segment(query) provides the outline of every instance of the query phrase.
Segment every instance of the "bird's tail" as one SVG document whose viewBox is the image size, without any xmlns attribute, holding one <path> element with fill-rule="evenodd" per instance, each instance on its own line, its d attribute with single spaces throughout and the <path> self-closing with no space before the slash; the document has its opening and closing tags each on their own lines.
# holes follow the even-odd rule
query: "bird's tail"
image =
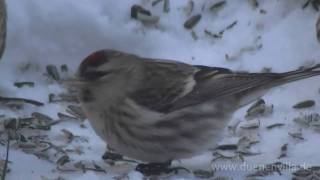
<svg viewBox="0 0 320 180">
<path fill-rule="evenodd" d="M 298 70 L 288 72 L 284 73 L 280 73 L 280 76 L 283 78 L 280 78 L 273 83 L 273 86 L 285 84 L 291 82 L 297 81 L 303 79 L 304 79 L 315 76 L 320 75 L 320 64 L 318 64 L 309 68 L 301 68 Z"/>
</svg>

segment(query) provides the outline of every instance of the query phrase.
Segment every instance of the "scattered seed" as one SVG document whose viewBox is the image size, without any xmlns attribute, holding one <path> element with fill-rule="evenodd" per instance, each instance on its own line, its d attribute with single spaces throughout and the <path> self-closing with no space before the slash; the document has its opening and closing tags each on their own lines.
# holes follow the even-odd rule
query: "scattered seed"
<svg viewBox="0 0 320 180">
<path fill-rule="evenodd" d="M 226 3 L 226 1 L 222 1 L 218 2 L 214 4 L 209 8 L 211 12 L 217 13 L 219 11 L 225 7 Z"/>
<path fill-rule="evenodd" d="M 131 8 L 131 17 L 134 19 L 136 19 L 142 22 L 142 23 L 149 24 L 156 24 L 159 20 L 160 18 L 157 16 L 153 16 L 150 11 L 145 9 L 139 5 L 133 5 Z"/>
<path fill-rule="evenodd" d="M 293 108 L 298 109 L 307 108 L 311 107 L 315 105 L 315 101 L 313 100 L 307 100 L 300 102 L 294 105 Z"/>
<path fill-rule="evenodd" d="M 253 9 L 255 9 L 259 7 L 259 5 L 258 0 L 248 0 L 249 3 Z"/>
<path fill-rule="evenodd" d="M 168 0 L 164 0 L 163 8 L 163 12 L 168 13 L 169 13 L 170 9 L 170 1 Z"/>
<path fill-rule="evenodd" d="M 287 157 L 288 145 L 287 143 L 281 146 L 281 152 L 279 157 L 277 158 L 280 159 L 286 157 Z"/>
<path fill-rule="evenodd" d="M 156 6 L 158 4 L 162 1 L 164 0 L 155 0 L 152 2 L 152 6 Z"/>
<path fill-rule="evenodd" d="M 212 171 L 200 170 L 197 170 L 193 171 L 194 176 L 198 178 L 205 179 L 206 179 L 210 178 L 214 176 L 214 172 L 211 170 Z"/>
<path fill-rule="evenodd" d="M 50 117 L 44 114 L 37 112 L 35 112 L 31 114 L 32 117 L 40 121 L 51 122 L 54 120 Z"/>
<path fill-rule="evenodd" d="M 273 105 L 268 106 L 263 99 L 260 99 L 250 107 L 247 111 L 247 113 L 245 117 L 248 119 L 251 119 L 263 116 L 266 116 L 272 114 L 273 110 Z"/>
<path fill-rule="evenodd" d="M 86 119 L 86 115 L 85 114 L 81 108 L 80 106 L 70 105 L 69 105 L 67 110 L 66 111 L 72 115 L 79 118 L 79 119 L 84 120 Z"/>
<path fill-rule="evenodd" d="M 61 72 L 68 72 L 68 66 L 65 64 L 61 65 L 60 68 Z"/>
<path fill-rule="evenodd" d="M 61 165 L 61 166 L 69 162 L 70 162 L 70 157 L 66 155 L 65 155 L 63 156 L 62 156 L 58 159 L 56 163 L 59 165 Z"/>
<path fill-rule="evenodd" d="M 196 33 L 194 33 L 196 32 L 192 30 L 191 33 L 192 38 L 196 41 L 197 39 L 198 41 L 198 37 Z"/>
<path fill-rule="evenodd" d="M 191 29 L 196 25 L 198 24 L 201 19 L 201 14 L 196 14 L 198 15 L 195 15 L 191 17 L 184 23 L 184 27 L 187 29 Z"/>
<path fill-rule="evenodd" d="M 266 127 L 266 128 L 270 130 L 271 129 L 278 127 L 282 127 L 286 125 L 282 123 L 276 123 L 271 125 L 270 125 Z"/>
<path fill-rule="evenodd" d="M 255 120 L 245 121 L 241 122 L 239 126 L 240 127 L 244 129 L 255 129 L 260 127 L 260 120 L 256 119 Z"/>
<path fill-rule="evenodd" d="M 45 105 L 41 102 L 40 102 L 33 100 L 21 98 L 20 98 L 4 97 L 0 96 L 0 103 L 8 104 L 11 103 L 24 103 L 31 104 L 37 106 L 42 106 Z"/>
<path fill-rule="evenodd" d="M 21 88 L 25 86 L 30 87 L 34 87 L 35 83 L 33 82 L 15 82 L 14 85 L 15 86 L 18 88 Z"/>
<path fill-rule="evenodd" d="M 68 115 L 63 113 L 58 113 L 57 116 L 58 116 L 60 120 L 67 121 L 71 120 L 71 121 L 75 120 L 76 121 L 79 119 L 73 116 Z"/>
<path fill-rule="evenodd" d="M 55 65 L 49 65 L 46 67 L 47 73 L 49 76 L 50 77 L 54 80 L 58 81 L 60 80 L 60 76 L 57 68 Z"/>
</svg>

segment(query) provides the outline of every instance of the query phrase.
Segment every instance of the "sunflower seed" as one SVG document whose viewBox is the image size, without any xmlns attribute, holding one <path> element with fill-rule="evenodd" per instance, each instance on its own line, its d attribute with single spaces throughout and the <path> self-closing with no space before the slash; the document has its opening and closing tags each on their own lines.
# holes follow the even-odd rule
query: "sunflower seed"
<svg viewBox="0 0 320 180">
<path fill-rule="evenodd" d="M 249 4 L 254 8 L 252 9 L 256 9 L 259 5 L 258 0 L 248 0 Z"/>
<path fill-rule="evenodd" d="M 155 0 L 152 2 L 152 6 L 155 6 L 162 1 L 164 0 Z"/>
<path fill-rule="evenodd" d="M 15 103 L 18 105 L 22 105 L 24 103 L 31 104 L 37 106 L 41 106 L 45 105 L 41 102 L 33 100 L 21 98 L 20 98 L 4 97 L 0 96 L 0 103 L 6 104 Z"/>
<path fill-rule="evenodd" d="M 218 2 L 214 4 L 209 8 L 211 12 L 212 12 L 216 13 L 222 9 L 226 6 L 226 1 L 222 1 Z"/>
<path fill-rule="evenodd" d="M 184 23 L 184 27 L 187 29 L 191 29 L 196 25 L 198 24 L 201 19 L 202 15 L 201 17 L 201 14 L 196 14 L 198 15 L 195 15 L 191 17 Z"/>
<path fill-rule="evenodd" d="M 245 117 L 249 120 L 255 118 L 263 116 L 266 116 L 272 114 L 273 110 L 273 105 L 266 105 L 265 101 L 262 99 L 260 99 L 250 107 L 247 111 L 247 113 Z"/>
<path fill-rule="evenodd" d="M 211 170 L 212 171 L 200 170 L 197 170 L 193 171 L 194 176 L 198 178 L 205 179 L 206 179 L 210 178 L 214 176 L 214 172 Z"/>
<path fill-rule="evenodd" d="M 50 117 L 44 114 L 37 112 L 35 112 L 31 114 L 32 117 L 40 121 L 51 122 L 54 120 Z"/>
<path fill-rule="evenodd" d="M 61 165 L 61 166 L 69 162 L 70 162 L 70 160 L 69 156 L 65 155 L 63 156 L 62 156 L 58 159 L 56 163 L 59 165 Z"/>
<path fill-rule="evenodd" d="M 163 12 L 168 13 L 169 13 L 170 9 L 170 1 L 168 0 L 164 0 L 163 8 Z"/>
<path fill-rule="evenodd" d="M 266 127 L 266 128 L 270 130 L 271 129 L 278 127 L 282 127 L 286 125 L 282 123 L 274 123 L 276 124 L 272 124 Z"/>
<path fill-rule="evenodd" d="M 55 65 L 49 65 L 46 67 L 47 73 L 49 76 L 50 77 L 54 80 L 58 81 L 60 80 L 60 76 L 57 68 Z"/>
<path fill-rule="evenodd" d="M 277 158 L 280 159 L 286 157 L 287 157 L 288 144 L 287 143 L 281 146 L 281 152 L 279 157 Z"/>
<path fill-rule="evenodd" d="M 33 82 L 15 82 L 14 85 L 15 86 L 18 88 L 21 88 L 25 86 L 30 87 L 34 87 L 35 83 Z"/>
<path fill-rule="evenodd" d="M 156 24 L 159 20 L 160 18 L 157 16 L 153 16 L 150 11 L 145 9 L 139 5 L 133 5 L 131 8 L 131 18 L 136 19 L 142 22 L 142 23 L 151 24 Z"/>
<path fill-rule="evenodd" d="M 241 122 L 239 126 L 240 127 L 244 129 L 255 129 L 260 127 L 260 120 L 256 119 L 255 120 L 245 121 Z"/>
<path fill-rule="evenodd" d="M 60 71 L 63 72 L 68 72 L 68 66 L 65 64 L 64 64 L 60 66 Z"/>
<path fill-rule="evenodd" d="M 315 105 L 315 101 L 313 100 L 307 100 L 300 102 L 294 105 L 293 108 L 298 109 L 307 108 L 311 107 Z"/>
<path fill-rule="evenodd" d="M 66 121 L 73 120 L 78 120 L 78 118 L 76 118 L 76 117 L 61 113 L 58 113 L 57 116 L 58 116 L 60 120 Z"/>
<path fill-rule="evenodd" d="M 85 114 L 81 108 L 80 106 L 70 105 L 69 105 L 67 110 L 66 111 L 72 115 L 75 115 L 73 116 L 80 118 L 78 119 L 84 120 L 86 119 L 86 115 Z"/>
</svg>

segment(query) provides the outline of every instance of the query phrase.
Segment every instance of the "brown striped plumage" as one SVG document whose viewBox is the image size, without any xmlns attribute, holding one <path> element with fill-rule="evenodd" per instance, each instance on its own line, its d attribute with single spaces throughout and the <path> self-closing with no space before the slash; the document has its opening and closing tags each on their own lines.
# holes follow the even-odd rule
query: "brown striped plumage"
<svg viewBox="0 0 320 180">
<path fill-rule="evenodd" d="M 222 68 L 189 65 L 175 61 L 162 60 L 143 58 L 134 55 L 112 50 L 101 50 L 90 55 L 82 62 L 79 68 L 77 83 L 79 90 L 79 98 L 93 128 L 100 137 L 107 142 L 109 146 L 117 152 L 132 158 L 148 162 L 165 162 L 176 159 L 188 158 L 213 148 L 232 115 L 237 109 L 259 98 L 270 88 L 293 81 L 319 75 L 320 71 L 320 66 L 284 73 L 238 73 Z"/>
</svg>

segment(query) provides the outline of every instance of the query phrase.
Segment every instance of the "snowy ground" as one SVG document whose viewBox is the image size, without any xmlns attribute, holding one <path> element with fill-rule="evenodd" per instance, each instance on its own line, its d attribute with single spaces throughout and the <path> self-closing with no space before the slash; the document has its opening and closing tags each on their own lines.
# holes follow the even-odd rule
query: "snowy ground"
<svg viewBox="0 0 320 180">
<path fill-rule="evenodd" d="M 193 11 L 191 15 L 202 14 L 202 19 L 193 29 L 199 39 L 194 40 L 190 30 L 186 30 L 182 25 L 188 18 L 183 9 L 188 4 L 188 0 L 170 0 L 170 13 L 163 13 L 161 3 L 152 8 L 150 0 L 107 1 L 101 0 L 53 0 L 49 1 L 35 0 L 8 0 L 8 29 L 7 48 L 4 56 L 0 62 L 0 96 L 21 97 L 33 99 L 46 103 L 44 107 L 25 106 L 23 110 L 13 111 L 6 108 L 0 109 L 0 115 L 4 113 L 8 117 L 30 117 L 32 112 L 40 112 L 57 119 L 57 112 L 65 112 L 66 104 L 56 103 L 48 103 L 48 94 L 62 92 L 63 88 L 43 76 L 46 65 L 51 64 L 59 65 L 66 63 L 73 72 L 83 58 L 91 52 L 98 49 L 109 48 L 130 52 L 147 57 L 171 59 L 175 59 L 193 64 L 227 67 L 236 70 L 259 71 L 266 66 L 276 72 L 288 71 L 313 62 L 320 63 L 320 44 L 316 41 L 315 23 L 319 14 L 310 6 L 304 9 L 301 8 L 305 1 L 301 0 L 281 1 L 277 0 L 259 1 L 259 6 L 256 10 L 246 1 L 234 1 L 228 0 L 226 6 L 217 12 L 210 12 L 209 7 L 217 0 L 197 0 Z M 302 128 L 302 133 L 305 140 L 296 140 L 287 134 L 300 127 L 291 120 L 295 117 L 314 112 L 319 112 L 320 97 L 319 92 L 319 77 L 295 83 L 275 89 L 264 97 L 267 103 L 274 105 L 274 112 L 271 116 L 260 118 L 261 125 L 258 131 L 260 138 L 260 142 L 252 146 L 250 150 L 261 153 L 255 156 L 244 156 L 245 163 L 250 164 L 247 171 L 240 170 L 216 171 L 214 177 L 223 176 L 238 179 L 252 172 L 252 167 L 280 161 L 292 165 L 320 165 L 320 159 L 318 146 L 320 133 L 310 128 Z M 67 179 L 109 179 L 120 174 L 114 167 L 107 173 L 88 171 L 84 173 L 80 172 L 61 172 L 56 169 L 56 164 L 38 158 L 31 154 L 27 154 L 20 149 L 12 147 L 10 151 L 9 166 L 11 170 L 7 175 L 7 179 L 15 180 L 26 179 L 54 179 L 60 177 Z M 48 135 L 53 142 L 58 144 L 63 142 L 61 129 L 69 130 L 75 135 L 83 136 L 87 141 L 81 139 L 75 140 L 66 147 L 70 149 L 80 148 L 84 154 L 70 153 L 73 161 L 85 160 L 89 162 L 94 161 L 99 164 L 104 164 L 101 157 L 105 150 L 105 144 L 95 135 L 88 122 L 81 123 L 72 121 L 58 124 L 49 131 L 41 132 Z M 139 4 L 152 11 L 153 14 L 160 16 L 160 21 L 157 26 L 146 27 L 141 23 L 130 18 L 130 7 L 134 4 Z M 177 165 L 186 166 L 193 170 L 198 169 L 211 169 L 209 164 L 213 157 L 209 154 L 184 161 Z M 292 108 L 293 104 L 306 99 L 312 99 L 316 101 L 316 106 L 305 110 L 296 110 Z M 235 21 L 236 25 L 224 33 L 222 39 L 215 39 L 205 34 L 204 29 L 213 32 L 219 32 Z M 17 81 L 35 81 L 35 88 L 17 88 L 12 84 Z M 244 115 L 247 107 L 234 114 L 233 123 L 238 120 L 245 121 Z M 142 179 L 142 174 L 130 170 L 134 166 L 128 166 L 127 171 L 132 179 Z M 282 176 L 275 174 L 266 178 L 288 179 L 292 173 L 287 169 Z M 281 145 L 288 143 L 287 157 L 279 159 Z M 171 178 L 184 179 L 195 179 L 191 174 L 184 173 Z M 279 122 L 286 125 L 282 127 L 267 130 L 266 126 Z M 5 146 L 0 146 L 0 158 L 5 160 Z M 235 138 L 228 135 L 222 141 L 230 141 Z M 239 53 L 241 49 L 255 49 L 249 52 Z M 226 54 L 234 58 L 226 60 Z M 261 8 L 267 13 L 260 13 Z M 29 64 L 28 70 L 22 71 Z M 81 129 L 80 124 L 87 127 Z M 262 43 L 262 48 L 256 48 Z"/>
</svg>

